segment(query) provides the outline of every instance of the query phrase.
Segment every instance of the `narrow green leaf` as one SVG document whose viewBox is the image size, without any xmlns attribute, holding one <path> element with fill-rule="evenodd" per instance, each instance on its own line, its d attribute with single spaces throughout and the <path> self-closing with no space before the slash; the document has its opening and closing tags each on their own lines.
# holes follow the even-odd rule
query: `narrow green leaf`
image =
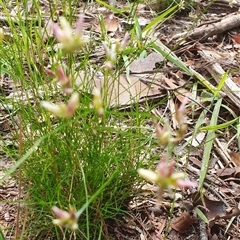
<svg viewBox="0 0 240 240">
<path fill-rule="evenodd" d="M 213 125 L 207 126 L 200 128 L 201 131 L 216 130 L 225 128 L 233 124 L 240 119 L 238 118 L 236 118 L 234 119 L 224 123 L 212 126 Z"/>
<path fill-rule="evenodd" d="M 200 115 L 196 123 L 194 128 L 194 132 L 193 135 L 195 136 L 197 133 L 200 127 L 204 122 L 204 120 L 206 116 L 208 109 L 204 109 Z"/>
<path fill-rule="evenodd" d="M 64 127 L 64 123 L 62 126 L 58 127 L 51 132 L 39 138 L 25 154 L 10 168 L 0 180 L 0 185 L 15 171 L 19 168 L 19 166 L 25 162 L 28 158 L 29 157 L 36 151 L 42 142 L 42 141 L 46 139 L 51 135 L 56 133 Z"/>
<path fill-rule="evenodd" d="M 101 30 L 102 35 L 101 33 L 101 35 L 104 41 L 105 39 L 106 34 L 107 36 L 107 32 L 106 28 L 102 14 L 100 14 L 99 17 L 99 22 Z"/>
<path fill-rule="evenodd" d="M 236 134 L 238 141 L 238 149 L 240 149 L 240 120 L 237 126 L 237 134 Z"/>
<path fill-rule="evenodd" d="M 117 169 L 107 180 L 108 181 L 104 182 L 102 186 L 89 198 L 77 212 L 76 214 L 78 218 L 85 210 L 86 210 L 91 203 L 95 200 L 97 196 L 103 192 L 105 188 L 112 180 L 117 173 Z"/>
<path fill-rule="evenodd" d="M 96 0 L 96 2 L 100 4 L 101 5 L 102 5 L 113 12 L 113 13 L 117 13 L 123 16 L 123 17 L 127 18 L 127 16 L 122 12 L 127 9 L 122 9 L 120 10 L 108 4 L 107 3 L 100 0 Z"/>
<path fill-rule="evenodd" d="M 228 70 L 227 72 L 224 73 L 217 87 L 217 88 L 214 93 L 215 96 L 219 96 L 219 93 L 221 90 L 229 74 Z"/>
<path fill-rule="evenodd" d="M 215 136 L 215 130 L 209 130 L 207 134 L 206 142 L 204 146 L 204 150 L 201 169 L 200 173 L 199 184 L 199 185 L 198 189 L 201 190 L 203 186 L 204 181 L 207 173 L 210 161 L 210 157 L 213 143 Z M 220 107 L 221 107 L 222 99 L 219 99 L 215 105 L 210 123 L 212 126 L 217 124 L 217 120 L 219 115 Z"/>
<path fill-rule="evenodd" d="M 14 166 L 9 169 L 3 177 L 3 178 L 0 179 L 0 185 L 17 169 L 33 152 L 35 152 L 40 144 L 46 137 L 41 137 L 43 138 L 38 139 L 30 149 L 16 162 Z"/>
<path fill-rule="evenodd" d="M 207 218 L 201 210 L 197 207 L 196 206 L 195 210 L 200 219 L 204 221 L 204 222 L 208 224 L 209 222 Z"/>
<path fill-rule="evenodd" d="M 5 238 L 1 229 L 0 230 L 0 240 L 5 240 Z"/>
<path fill-rule="evenodd" d="M 214 90 L 207 80 L 202 77 L 201 74 L 200 74 L 194 70 L 192 68 L 191 70 L 192 76 L 195 78 L 202 84 L 210 91 L 214 94 L 216 90 L 215 88 Z"/>
<path fill-rule="evenodd" d="M 158 40 L 154 41 L 156 42 L 151 42 L 150 45 L 150 47 L 156 51 L 156 52 L 160 54 L 165 58 L 171 62 L 176 66 L 183 70 L 184 72 L 190 76 L 193 76 L 192 72 L 191 72 L 181 60 L 168 48 Z"/>
<path fill-rule="evenodd" d="M 142 44 L 142 30 L 137 17 L 135 15 L 134 20 L 135 24 L 134 25 L 135 32 L 137 36 L 137 37 L 140 41 Z"/>
<path fill-rule="evenodd" d="M 176 10 L 177 7 L 178 9 L 178 5 L 176 5 L 170 8 L 166 11 L 165 11 L 160 15 L 154 19 L 143 29 L 143 33 L 148 34 L 146 33 L 150 33 L 148 32 L 153 30 L 151 29 L 154 29 L 157 25 L 161 23 L 162 20 L 165 20 L 165 18 Z"/>
</svg>

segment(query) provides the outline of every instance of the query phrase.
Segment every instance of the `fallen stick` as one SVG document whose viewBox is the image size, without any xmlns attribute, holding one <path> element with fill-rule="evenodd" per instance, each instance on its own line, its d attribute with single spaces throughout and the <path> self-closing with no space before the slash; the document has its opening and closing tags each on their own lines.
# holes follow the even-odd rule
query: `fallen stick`
<svg viewBox="0 0 240 240">
<path fill-rule="evenodd" d="M 240 26 L 240 14 L 235 14 L 237 13 L 229 15 L 218 22 L 211 23 L 206 26 L 207 25 L 204 25 L 198 28 L 196 28 L 188 35 L 187 39 L 196 39 L 200 41 L 200 42 L 204 41 L 210 37 L 214 35 L 219 34 L 221 33 Z"/>
<path fill-rule="evenodd" d="M 219 84 L 221 80 L 223 75 L 226 74 L 226 73 L 221 66 L 213 56 L 212 52 L 207 50 L 203 50 L 203 49 L 197 52 L 199 52 L 199 53 L 208 64 L 205 67 L 207 70 L 218 84 Z M 227 94 L 228 98 L 232 101 L 233 104 L 239 108 L 240 104 L 240 87 L 237 86 L 230 77 L 231 76 L 227 76 L 227 77 L 222 88 L 222 91 Z"/>
</svg>

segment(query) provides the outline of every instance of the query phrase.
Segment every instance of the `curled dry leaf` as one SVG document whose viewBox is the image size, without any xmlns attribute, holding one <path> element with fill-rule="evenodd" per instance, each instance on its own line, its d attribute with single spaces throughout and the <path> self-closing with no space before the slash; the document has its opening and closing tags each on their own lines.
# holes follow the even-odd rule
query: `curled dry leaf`
<svg viewBox="0 0 240 240">
<path fill-rule="evenodd" d="M 202 211 L 209 221 L 215 220 L 215 218 L 224 216 L 225 214 L 226 216 L 226 209 L 225 204 L 221 201 L 212 200 L 207 197 L 208 196 L 203 195 L 202 196 L 200 192 L 196 192 L 192 195 L 193 205 L 195 207 L 201 207 L 201 209 Z"/>
<path fill-rule="evenodd" d="M 171 227 L 175 230 L 181 233 L 185 233 L 186 232 L 190 229 L 191 225 L 195 224 L 197 222 L 197 218 L 196 217 L 192 217 L 186 212 L 183 213 L 171 223 Z"/>
<path fill-rule="evenodd" d="M 211 200 L 206 196 L 205 195 L 201 196 L 201 193 L 197 192 L 195 192 L 192 196 L 193 206 L 195 207 L 199 207 L 202 209 L 201 210 L 209 221 L 210 226 L 212 226 L 216 220 L 221 219 L 228 219 L 234 216 L 236 216 L 240 215 L 240 210 L 236 207 L 235 207 L 229 212 L 224 202 L 222 201 Z"/>
</svg>

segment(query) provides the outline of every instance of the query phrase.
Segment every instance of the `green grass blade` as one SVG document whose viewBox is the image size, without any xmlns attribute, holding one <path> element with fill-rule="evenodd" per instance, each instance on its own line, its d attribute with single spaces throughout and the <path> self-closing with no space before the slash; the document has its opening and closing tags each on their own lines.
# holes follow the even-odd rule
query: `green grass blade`
<svg viewBox="0 0 240 240">
<path fill-rule="evenodd" d="M 210 222 L 208 220 L 202 211 L 197 207 L 196 206 L 195 210 L 200 219 L 204 221 L 204 222 L 208 224 Z"/>
<path fill-rule="evenodd" d="M 237 126 L 237 134 L 236 134 L 238 141 L 238 149 L 240 149 L 240 119 L 239 122 Z"/>
<path fill-rule="evenodd" d="M 116 170 L 100 188 L 90 197 L 77 213 L 76 214 L 78 218 L 88 207 L 96 198 L 97 196 L 103 192 L 105 188 L 111 181 L 114 177 L 117 172 L 117 170 Z"/>
<path fill-rule="evenodd" d="M 171 62 L 176 66 L 183 70 L 184 72 L 190 76 L 193 76 L 192 72 L 186 67 L 185 63 L 178 58 L 173 52 L 158 40 L 156 38 L 156 41 L 149 44 L 150 47 L 158 53 L 162 55 L 165 58 Z"/>
<path fill-rule="evenodd" d="M 134 24 L 135 22 L 134 26 L 135 32 L 138 39 L 142 43 L 143 38 L 142 34 L 142 30 L 137 17 L 136 15 L 134 18 Z"/>
<path fill-rule="evenodd" d="M 219 93 L 221 90 L 229 74 L 229 73 L 227 70 L 223 75 L 218 85 L 216 90 L 215 91 L 214 95 L 217 96 L 219 96 Z"/>
<path fill-rule="evenodd" d="M 234 119 L 224 123 L 212 126 L 213 125 L 203 127 L 199 129 L 202 131 L 217 130 L 225 128 L 233 124 L 240 119 L 238 118 L 236 118 Z"/>
<path fill-rule="evenodd" d="M 195 78 L 196 79 L 210 91 L 214 94 L 216 90 L 217 89 L 214 89 L 204 77 L 193 69 L 191 68 L 190 67 L 191 74 L 193 75 L 189 75 Z"/>
<path fill-rule="evenodd" d="M 157 25 L 161 23 L 161 21 L 165 20 L 165 19 L 168 15 L 176 13 L 174 12 L 178 7 L 178 5 L 176 5 L 170 8 L 166 11 L 165 11 L 160 15 L 154 19 L 143 29 L 143 33 L 147 34 L 148 36 L 148 33 L 154 29 Z"/>
<path fill-rule="evenodd" d="M 24 163 L 26 159 L 34 153 L 38 148 L 38 147 L 42 141 L 47 137 L 45 136 L 37 140 L 31 148 L 17 161 L 13 167 L 9 169 L 3 177 L 3 178 L 0 179 L 0 185 L 17 169 L 18 169 L 19 166 Z"/>
<path fill-rule="evenodd" d="M 46 139 L 51 135 L 56 133 L 64 127 L 64 125 L 62 125 L 62 126 L 55 129 L 51 132 L 38 139 L 26 153 L 14 164 L 14 166 L 9 169 L 3 177 L 3 178 L 0 179 L 0 185 L 14 172 L 19 168 L 19 166 L 23 164 L 28 158 L 30 156 L 36 151 L 42 142 L 42 141 Z"/>
<path fill-rule="evenodd" d="M 5 238 L 3 234 L 1 228 L 0 230 L 0 240 L 5 240 Z"/>
<path fill-rule="evenodd" d="M 204 151 L 203 155 L 201 171 L 200 172 L 199 185 L 198 189 L 201 190 L 203 186 L 204 181 L 207 173 L 210 161 L 210 157 L 213 143 L 215 136 L 215 130 L 209 130 L 207 135 L 206 142 L 204 147 Z M 210 123 L 212 126 L 217 124 L 217 120 L 219 115 L 220 107 L 221 107 L 222 99 L 219 99 L 215 105 Z"/>
<path fill-rule="evenodd" d="M 119 10 L 116 8 L 108 4 L 107 3 L 100 0 L 96 0 L 96 2 L 100 4 L 101 5 L 102 5 L 113 12 L 114 13 L 120 14 L 121 15 L 126 18 L 128 17 L 122 12 L 126 10 L 127 9 L 123 9 Z"/>
</svg>

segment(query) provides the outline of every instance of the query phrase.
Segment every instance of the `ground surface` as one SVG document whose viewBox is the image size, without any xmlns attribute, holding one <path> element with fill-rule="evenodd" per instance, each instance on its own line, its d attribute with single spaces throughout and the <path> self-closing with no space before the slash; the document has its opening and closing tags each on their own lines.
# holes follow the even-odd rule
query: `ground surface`
<svg viewBox="0 0 240 240">
<path fill-rule="evenodd" d="M 202 209 L 212 213 L 207 217 L 210 222 L 208 226 L 202 223 L 191 210 L 194 201 L 190 191 L 177 192 L 175 200 L 172 195 L 164 194 L 161 203 L 156 199 L 157 191 L 154 186 L 146 184 L 141 194 L 130 202 L 128 208 L 130 216 L 119 216 L 119 222 L 106 221 L 108 227 L 109 239 L 159 239 L 167 231 L 167 239 L 189 239 L 193 240 L 218 239 L 240 239 L 239 222 L 239 217 L 234 218 L 227 230 L 227 226 L 237 207 L 240 199 L 239 176 L 240 156 L 237 142 L 235 138 L 228 147 L 227 143 L 237 133 L 233 130 L 224 130 L 224 133 L 220 129 L 211 154 L 212 162 L 206 180 L 205 187 L 207 191 L 205 200 L 194 205 L 201 205 Z M 231 71 L 231 83 L 226 82 L 221 94 L 224 103 L 239 117 L 240 96 L 236 86 L 240 88 L 239 61 L 239 45 L 232 39 L 239 33 L 240 17 L 238 10 L 240 2 L 236 1 L 232 7 L 225 1 L 216 1 L 208 9 L 204 10 L 209 3 L 205 1 L 200 1 L 194 8 L 186 9 L 176 15 L 154 30 L 153 35 L 168 47 L 174 50 L 175 54 L 190 68 L 200 74 L 214 86 L 218 86 L 220 80 L 217 74 L 224 74 L 220 71 Z M 138 74 L 147 81 L 164 75 L 157 88 L 159 92 L 157 99 L 172 93 L 181 86 L 184 94 L 188 94 L 192 88 L 192 84 L 199 80 L 191 78 L 172 64 L 166 61 L 160 69 L 155 68 L 142 70 L 143 66 L 132 71 Z M 14 233 L 14 226 L 17 216 L 18 204 L 12 204 L 15 200 L 20 199 L 18 183 L 10 179 L 0 186 L 0 227 L 4 228 L 9 227 L 5 232 L 7 239 L 13 239 Z M 101 12 L 109 23 L 109 34 L 114 38 L 123 37 L 124 28 L 132 25 L 118 15 L 111 19 L 105 8 L 94 5 L 94 7 L 86 8 L 86 31 L 99 31 L 99 26 L 96 19 Z M 189 163 L 187 172 L 191 180 L 198 180 L 204 148 L 205 135 L 198 134 L 196 142 L 191 144 L 191 152 L 180 147 L 176 151 L 180 167 L 185 165 L 187 155 Z M 183 145 L 192 134 L 194 124 L 199 115 L 208 106 L 201 104 L 201 93 L 200 90 L 192 100 L 198 103 L 194 116 L 189 112 L 187 120 L 190 127 L 182 144 Z M 156 16 L 146 5 L 140 5 L 137 12 L 139 24 L 143 27 Z M 10 126 L 6 113 L 2 113 L 1 126 L 3 140 L 8 142 L 8 133 Z M 8 96 L 11 91 L 11 80 L 1 77 L 2 92 Z M 0 161 L 0 168 L 7 169 L 11 166 L 11 162 L 7 157 L 3 156 Z M 47 19 L 48 1 L 42 1 L 42 8 L 47 14 L 42 18 Z M 230 120 L 222 108 L 220 116 L 223 122 Z M 176 202 L 172 211 L 172 218 L 169 214 L 172 200 Z M 157 107 L 155 114 L 161 114 L 165 110 Z M 99 51 L 93 58 L 100 58 L 104 52 Z M 181 102 L 180 96 L 175 93 L 176 98 Z M 116 3 L 121 7 L 126 5 L 123 3 Z M 206 88 L 202 82 L 202 92 Z M 199 20 L 195 22 L 196 16 L 200 16 Z M 0 177 L 5 173 L 0 170 Z M 144 96 L 150 99 L 154 96 Z M 229 93 L 236 91 L 233 95 Z M 208 117 L 211 118 L 211 111 Z M 78 7 L 82 9 L 83 5 Z"/>
</svg>

